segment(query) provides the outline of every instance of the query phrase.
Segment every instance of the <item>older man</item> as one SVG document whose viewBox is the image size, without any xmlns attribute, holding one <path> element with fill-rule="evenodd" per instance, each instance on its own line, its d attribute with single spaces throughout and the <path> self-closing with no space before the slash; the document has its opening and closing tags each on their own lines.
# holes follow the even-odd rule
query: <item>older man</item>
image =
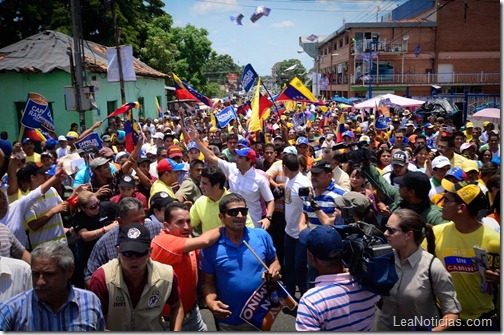
<svg viewBox="0 0 504 335">
<path fill-rule="evenodd" d="M 122 227 L 119 234 L 118 257 L 101 266 L 93 275 L 90 282 L 90 290 L 98 295 L 102 304 L 107 324 L 107 329 L 114 331 L 166 331 L 162 315 L 163 308 L 167 303 L 170 307 L 170 320 L 171 318 L 170 330 L 174 331 L 181 330 L 183 318 L 183 308 L 179 295 L 178 280 L 171 266 L 150 260 L 151 250 L 150 246 L 151 240 L 149 230 L 139 223 L 132 224 Z"/>
<path fill-rule="evenodd" d="M 50 241 L 40 245 L 33 250 L 31 268 L 33 289 L 20 294 L 0 304 L 0 331 L 103 331 L 105 327 L 105 322 L 102 311 L 100 301 L 94 293 L 81 289 L 73 287 L 69 281 L 72 276 L 74 268 L 74 257 L 68 246 L 58 241 Z"/>
</svg>

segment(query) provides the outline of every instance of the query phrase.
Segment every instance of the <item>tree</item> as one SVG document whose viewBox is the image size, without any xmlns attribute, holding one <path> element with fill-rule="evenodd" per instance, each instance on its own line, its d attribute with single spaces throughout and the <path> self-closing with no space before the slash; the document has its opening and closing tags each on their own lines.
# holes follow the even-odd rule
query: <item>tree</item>
<svg viewBox="0 0 504 335">
<path fill-rule="evenodd" d="M 276 84 L 281 90 L 283 86 L 291 81 L 294 77 L 298 77 L 302 82 L 306 81 L 307 77 L 305 68 L 302 64 L 299 59 L 289 59 L 275 64 L 272 69 L 272 74 Z"/>
</svg>

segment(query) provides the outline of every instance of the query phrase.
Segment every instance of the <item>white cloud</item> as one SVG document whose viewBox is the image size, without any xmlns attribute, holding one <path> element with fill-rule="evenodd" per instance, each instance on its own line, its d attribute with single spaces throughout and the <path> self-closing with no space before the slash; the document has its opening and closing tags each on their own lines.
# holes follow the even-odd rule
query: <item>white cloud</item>
<svg viewBox="0 0 504 335">
<path fill-rule="evenodd" d="M 218 1 L 206 1 L 195 4 L 191 9 L 195 11 L 199 14 L 204 14 L 210 12 L 234 11 L 236 12 L 239 8 L 236 0 L 220 0 Z"/>
<path fill-rule="evenodd" d="M 279 28 L 294 27 L 295 25 L 292 21 L 288 20 L 286 20 L 279 22 L 270 24 L 270 27 L 275 28 Z"/>
</svg>

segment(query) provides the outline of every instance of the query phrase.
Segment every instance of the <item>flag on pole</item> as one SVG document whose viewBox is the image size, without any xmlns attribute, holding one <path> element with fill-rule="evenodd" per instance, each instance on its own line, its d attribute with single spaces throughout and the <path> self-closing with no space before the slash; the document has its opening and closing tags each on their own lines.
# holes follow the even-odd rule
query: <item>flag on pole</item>
<svg viewBox="0 0 504 335">
<path fill-rule="evenodd" d="M 268 282 L 264 281 L 259 287 L 251 296 L 242 309 L 240 316 L 245 321 L 259 330 L 265 331 L 269 331 L 276 318 L 283 308 L 287 308 L 293 310 L 296 308 L 297 304 L 293 297 L 288 292 L 281 282 Z"/>
<path fill-rule="evenodd" d="M 243 89 L 246 93 L 250 90 L 254 83 L 256 78 L 258 78 L 258 75 L 250 63 L 245 66 L 242 76 L 241 80 Z"/>
<path fill-rule="evenodd" d="M 342 138 L 343 134 L 345 131 L 345 120 L 343 112 L 342 112 L 338 121 L 338 124 L 336 134 L 336 143 L 338 143 L 342 142 Z"/>
<path fill-rule="evenodd" d="M 133 118 L 133 113 L 132 109 L 130 109 L 127 114 L 127 118 L 124 124 L 125 134 L 125 143 L 126 149 L 130 154 L 134 149 L 134 148 L 138 142 L 139 138 L 141 135 L 139 127 L 137 123 Z"/>
<path fill-rule="evenodd" d="M 324 102 L 318 100 L 303 84 L 296 76 L 290 82 L 278 96 L 277 95 L 276 101 L 295 100 L 293 101 L 312 103 L 316 105 L 324 105 Z"/>
<path fill-rule="evenodd" d="M 259 108 L 260 110 L 260 82 L 262 81 L 258 77 L 258 81 L 255 94 L 253 100 L 251 101 L 252 113 L 248 126 L 248 133 L 256 132 L 261 130 L 260 115 Z"/>
<path fill-rule="evenodd" d="M 175 85 L 175 92 L 178 100 L 189 100 L 200 101 L 206 105 L 212 108 L 212 100 L 207 97 L 201 94 L 188 84 L 182 81 L 173 73 L 173 78 Z"/>
<path fill-rule="evenodd" d="M 31 140 L 39 142 L 42 141 L 47 141 L 47 139 L 44 135 L 40 130 L 41 129 L 30 129 L 26 128 L 26 137 L 31 139 Z"/>
<path fill-rule="evenodd" d="M 159 102 L 156 96 L 155 98 L 156 108 L 158 112 L 158 118 L 162 118 L 163 116 L 163 112 L 159 104 Z"/>
<path fill-rule="evenodd" d="M 129 102 L 116 109 L 114 112 L 109 115 L 108 114 L 108 118 L 123 114 L 127 112 L 133 108 L 135 108 L 139 109 L 140 107 L 139 103 L 137 102 Z"/>
</svg>

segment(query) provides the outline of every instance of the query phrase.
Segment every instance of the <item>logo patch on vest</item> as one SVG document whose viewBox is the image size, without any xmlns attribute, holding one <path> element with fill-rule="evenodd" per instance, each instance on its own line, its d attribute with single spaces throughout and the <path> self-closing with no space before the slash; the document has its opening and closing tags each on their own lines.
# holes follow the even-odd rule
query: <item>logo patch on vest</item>
<svg viewBox="0 0 504 335">
<path fill-rule="evenodd" d="M 148 301 L 148 307 L 151 308 L 159 306 L 160 296 L 160 292 L 158 291 L 154 291 Z"/>
</svg>

